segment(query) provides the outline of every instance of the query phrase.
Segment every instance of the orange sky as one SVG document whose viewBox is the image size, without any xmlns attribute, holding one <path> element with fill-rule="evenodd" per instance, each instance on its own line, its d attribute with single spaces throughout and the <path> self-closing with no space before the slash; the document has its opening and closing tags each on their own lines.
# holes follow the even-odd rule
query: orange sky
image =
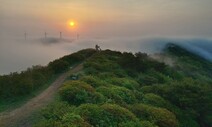
<svg viewBox="0 0 212 127">
<path fill-rule="evenodd" d="M 31 0 L 10 0 L 6 1 L 1 1 L 0 10 L 1 25 L 9 32 L 28 31 L 36 33 L 47 31 L 54 33 L 59 31 L 70 32 L 76 31 L 84 35 L 91 36 L 141 36 L 139 35 L 148 36 L 201 36 L 199 37 L 211 36 L 212 22 L 211 10 L 212 0 L 179 0 L 177 1 L 169 0 L 100 0 Z M 66 23 L 71 20 L 75 20 L 78 26 L 71 30 Z M 5 31 L 0 31 L 2 33 Z"/>
</svg>

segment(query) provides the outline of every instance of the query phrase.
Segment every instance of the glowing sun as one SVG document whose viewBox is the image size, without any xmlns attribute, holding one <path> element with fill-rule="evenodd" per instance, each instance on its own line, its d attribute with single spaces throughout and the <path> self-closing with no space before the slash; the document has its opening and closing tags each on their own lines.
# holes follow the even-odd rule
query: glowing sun
<svg viewBox="0 0 212 127">
<path fill-rule="evenodd" d="M 73 27 L 77 24 L 73 21 L 70 21 L 69 24 L 72 28 Z"/>
</svg>

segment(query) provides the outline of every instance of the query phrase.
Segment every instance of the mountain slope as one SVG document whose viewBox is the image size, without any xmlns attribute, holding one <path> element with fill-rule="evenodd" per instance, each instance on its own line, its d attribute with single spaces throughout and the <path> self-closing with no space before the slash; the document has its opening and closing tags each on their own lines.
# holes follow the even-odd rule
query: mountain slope
<svg viewBox="0 0 212 127">
<path fill-rule="evenodd" d="M 210 70 L 204 67 L 211 68 L 211 63 L 199 57 L 176 45 L 168 45 L 162 54 L 175 60 L 174 66 L 170 66 L 153 59 L 144 53 L 138 53 L 134 54 L 125 52 L 123 53 L 115 51 L 105 50 L 95 54 L 84 63 L 83 72 L 78 76 L 80 80 L 69 80 L 60 88 L 59 93 L 60 100 L 42 110 L 41 114 L 44 118 L 35 124 L 36 127 L 61 126 L 101 126 L 138 127 L 142 126 L 149 127 L 185 127 L 189 126 L 196 127 L 207 127 L 211 126 L 211 102 L 212 98 L 211 93 L 212 87 L 210 83 Z"/>
<path fill-rule="evenodd" d="M 21 106 L 21 107 L 9 112 L 4 112 L 0 114 L 0 126 L 11 126 L 17 124 L 19 125 L 17 126 L 29 126 L 30 123 L 27 121 L 27 117 L 35 111 L 43 107 L 52 101 L 53 98 L 58 89 L 69 75 L 75 73 L 76 73 L 82 70 L 82 64 L 80 64 L 78 65 L 69 71 L 63 74 L 59 77 L 51 84 L 49 88 L 44 91 L 39 95 L 27 102 L 25 105 Z"/>
<path fill-rule="evenodd" d="M 8 75 L 4 75 L 0 76 L 0 112 L 18 107 L 25 103 L 26 101 L 35 96 L 46 88 L 62 73 L 69 70 L 70 68 L 71 67 L 82 62 L 96 52 L 94 49 L 86 49 L 63 57 L 59 59 L 55 60 L 51 62 L 46 66 L 42 66 L 38 65 L 39 66 L 33 66 L 33 67 L 19 73 L 15 72 Z"/>
<path fill-rule="evenodd" d="M 205 80 L 210 81 L 211 83 L 212 69 L 212 62 L 211 62 L 204 58 L 200 56 L 195 54 L 195 53 L 190 52 L 186 49 L 180 46 L 175 44 L 170 43 L 168 44 L 167 44 L 164 50 L 164 54 L 172 58 L 175 62 L 175 68 L 182 71 L 183 72 L 187 74 L 185 75 L 190 75 L 191 77 L 199 79 L 201 78 L 205 78 Z"/>
</svg>

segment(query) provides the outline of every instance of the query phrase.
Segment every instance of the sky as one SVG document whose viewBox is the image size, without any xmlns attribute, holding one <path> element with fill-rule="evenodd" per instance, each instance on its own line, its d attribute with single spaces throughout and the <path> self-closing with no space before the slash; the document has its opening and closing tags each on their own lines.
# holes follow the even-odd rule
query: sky
<svg viewBox="0 0 212 127">
<path fill-rule="evenodd" d="M 8 74 L 16 71 L 20 72 L 33 65 L 47 65 L 50 61 L 79 50 L 83 48 L 92 48 L 95 44 L 99 44 L 103 50 L 107 48 L 115 50 L 134 52 L 140 51 L 143 52 L 151 52 L 160 49 L 164 46 L 164 42 L 175 41 L 184 42 L 193 42 L 198 43 L 195 47 L 187 46 L 192 51 L 196 50 L 201 51 L 204 56 L 212 56 L 211 49 L 207 49 L 208 45 L 212 43 L 212 8 L 211 10 L 212 0 L 0 0 L 0 74 Z M 74 38 L 75 40 L 78 33 L 80 35 L 80 39 L 71 43 L 70 43 Z M 69 22 L 74 21 L 76 25 L 74 27 L 70 27 Z M 61 32 L 64 40 L 58 40 L 60 31 Z M 47 32 L 47 40 L 44 39 L 44 33 Z M 204 42 L 208 43 L 203 46 L 199 44 Z M 27 40 L 24 36 L 25 32 L 27 35 Z"/>
<path fill-rule="evenodd" d="M 212 30 L 212 8 L 211 10 L 212 0 L 0 0 L 0 24 L 1 26 L 0 33 L 5 36 L 9 35 L 20 36 L 26 31 L 32 36 L 41 36 L 45 30 L 46 31 L 53 36 L 57 35 L 59 31 L 63 31 L 67 36 L 71 36 L 71 34 L 79 33 L 83 36 L 96 37 L 96 38 L 107 37 L 138 36 L 153 37 L 151 36 L 162 37 L 194 37 L 199 38 L 211 37 L 212 33 L 211 28 Z M 75 20 L 78 24 L 76 29 L 70 29 L 66 23 L 70 20 Z"/>
</svg>

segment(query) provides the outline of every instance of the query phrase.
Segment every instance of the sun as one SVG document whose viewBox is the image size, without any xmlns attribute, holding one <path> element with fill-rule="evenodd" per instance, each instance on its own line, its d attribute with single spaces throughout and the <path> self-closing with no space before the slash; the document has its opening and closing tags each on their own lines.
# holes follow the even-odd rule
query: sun
<svg viewBox="0 0 212 127">
<path fill-rule="evenodd" d="M 78 22 L 77 21 L 72 19 L 73 20 L 68 20 L 66 23 L 67 28 L 69 28 L 71 30 L 76 30 L 78 27 Z"/>
<path fill-rule="evenodd" d="M 77 24 L 73 21 L 70 21 L 69 24 L 72 28 L 73 27 Z"/>
</svg>

